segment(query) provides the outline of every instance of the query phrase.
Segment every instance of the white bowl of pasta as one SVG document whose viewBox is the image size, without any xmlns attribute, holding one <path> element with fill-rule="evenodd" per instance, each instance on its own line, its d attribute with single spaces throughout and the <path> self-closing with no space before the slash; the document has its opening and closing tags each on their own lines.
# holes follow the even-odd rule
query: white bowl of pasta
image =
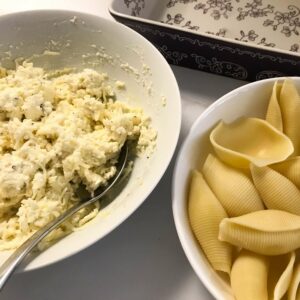
<svg viewBox="0 0 300 300">
<path fill-rule="evenodd" d="M 173 199 L 173 214 L 178 235 L 185 253 L 197 275 L 216 299 L 280 299 L 287 294 L 289 299 L 295 299 L 300 279 L 299 261 L 295 252 L 299 245 L 294 245 L 292 240 L 283 238 L 287 233 L 293 235 L 293 240 L 298 239 L 300 197 L 298 176 L 299 148 L 297 133 L 300 127 L 299 117 L 300 107 L 300 78 L 295 77 L 287 80 L 283 78 L 268 79 L 248 84 L 234 90 L 220 98 L 202 113 L 194 123 L 179 152 L 174 170 L 172 191 Z M 259 232 L 260 236 L 253 234 L 248 232 Z"/>
<path fill-rule="evenodd" d="M 132 172 L 125 186 L 113 201 L 103 209 L 95 206 L 72 217 L 53 235 L 48 237 L 41 246 L 43 250 L 26 262 L 25 270 L 35 269 L 56 262 L 80 251 L 99 240 L 119 225 L 137 209 L 155 187 L 168 166 L 175 149 L 179 135 L 181 119 L 181 105 L 179 91 L 176 80 L 168 64 L 156 48 L 144 38 L 126 26 L 90 14 L 60 10 L 34 10 L 0 16 L 0 99 L 1 112 L 0 223 L 0 264 L 30 235 L 77 202 L 73 187 L 82 182 L 92 191 L 109 180 L 115 172 L 115 165 L 122 146 L 128 139 L 135 150 Z"/>
</svg>

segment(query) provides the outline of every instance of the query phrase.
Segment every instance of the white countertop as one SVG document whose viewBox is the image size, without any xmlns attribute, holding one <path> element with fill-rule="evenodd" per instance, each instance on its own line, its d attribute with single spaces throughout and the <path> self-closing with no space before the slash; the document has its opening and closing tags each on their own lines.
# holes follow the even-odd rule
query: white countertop
<svg viewBox="0 0 300 300">
<path fill-rule="evenodd" d="M 140 208 L 119 227 L 106 237 L 87 249 L 67 259 L 47 267 L 33 271 L 14 275 L 8 283 L 0 297 L 1 300 L 47 300 L 54 299 L 73 300 L 92 299 L 115 300 L 192 300 L 196 299 L 207 300 L 213 299 L 195 274 L 184 254 L 177 236 L 173 220 L 171 205 L 171 182 L 174 163 L 174 158 L 166 173 L 156 188 Z M 181 92 L 183 108 L 183 121 L 179 147 L 193 122 L 205 108 L 225 93 L 245 83 L 233 79 L 177 67 L 172 67 L 178 82 Z M 12 11 L 45 8 L 58 8 L 84 11 L 110 18 L 107 8 L 110 0 L 30 0 L 23 1 L 13 0 L 0 0 L 0 14 Z"/>
</svg>

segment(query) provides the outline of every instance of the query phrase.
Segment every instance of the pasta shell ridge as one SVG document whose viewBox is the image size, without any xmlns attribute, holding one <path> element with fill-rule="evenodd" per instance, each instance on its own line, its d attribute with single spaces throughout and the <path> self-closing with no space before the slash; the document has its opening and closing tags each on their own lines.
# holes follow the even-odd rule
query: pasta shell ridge
<svg viewBox="0 0 300 300">
<path fill-rule="evenodd" d="M 224 209 L 205 181 L 201 173 L 195 170 L 192 173 L 192 177 L 190 186 L 188 206 L 188 214 L 191 227 L 193 232 L 208 260 L 215 270 L 224 272 L 229 274 L 231 267 L 231 259 L 232 247 L 228 243 L 219 241 L 218 236 L 219 225 L 222 219 L 226 218 L 227 215 Z"/>
<path fill-rule="evenodd" d="M 300 247 L 300 216 L 295 215 L 287 212 L 276 210 L 263 210 L 250 213 L 239 217 L 223 219 L 220 224 L 219 237 L 220 241 L 225 241 L 239 247 L 264 255 L 281 255 L 295 250 Z"/>
<path fill-rule="evenodd" d="M 280 300 L 286 293 L 289 287 L 292 278 L 294 265 L 296 256 L 295 251 L 281 256 L 272 257 L 270 261 L 270 270 L 268 278 L 268 285 L 270 300 Z"/>
<path fill-rule="evenodd" d="M 240 170 L 230 167 L 213 155 L 209 154 L 203 166 L 202 172 L 206 181 L 230 217 L 238 216 L 255 211 L 264 209 L 263 203 L 253 183 L 249 177 Z"/>
<path fill-rule="evenodd" d="M 299 300 L 300 298 L 300 292 L 299 288 L 300 278 L 300 264 L 299 257 L 297 257 L 297 260 L 294 267 L 293 273 L 290 284 L 288 290 L 287 295 L 287 299 L 290 300 Z"/>
<path fill-rule="evenodd" d="M 271 165 L 269 166 L 273 169 L 289 179 L 290 180 L 300 189 L 300 156 L 295 156 L 297 157 L 292 157 L 282 162 Z"/>
<path fill-rule="evenodd" d="M 213 155 L 209 154 L 203 166 L 202 171 L 206 181 L 225 209 L 228 215 L 231 217 L 239 216 L 254 211 L 264 209 L 263 203 L 252 181 L 246 174 L 239 170 L 231 167 L 227 165 Z"/>
<path fill-rule="evenodd" d="M 272 209 L 283 210 L 295 214 L 300 215 L 300 192 L 296 185 L 292 183 L 289 179 L 267 166 L 263 167 L 258 167 L 252 164 L 250 168 L 253 180 L 254 183 L 263 201 L 267 208 Z"/>
<path fill-rule="evenodd" d="M 243 249 L 240 252 L 233 264 L 231 272 L 231 284 L 234 296 L 235 296 L 236 300 L 252 300 L 256 299 L 263 300 L 268 300 L 268 294 L 267 283 L 268 277 L 269 261 L 268 257 L 257 254 Z"/>
<path fill-rule="evenodd" d="M 276 128 L 280 131 L 282 132 L 283 130 L 283 123 L 280 106 L 279 103 L 279 99 L 282 86 L 277 80 L 273 86 L 272 93 L 270 98 L 268 107 L 266 115 L 266 121 Z"/>
<path fill-rule="evenodd" d="M 300 97 L 298 92 L 292 80 L 286 79 L 283 83 L 280 94 L 279 103 L 281 110 L 282 117 L 283 123 L 283 132 L 289 137 L 292 142 L 294 146 L 294 151 L 293 155 L 298 156 L 300 153 L 300 138 L 299 140 L 300 124 L 299 120 L 300 112 Z"/>
</svg>

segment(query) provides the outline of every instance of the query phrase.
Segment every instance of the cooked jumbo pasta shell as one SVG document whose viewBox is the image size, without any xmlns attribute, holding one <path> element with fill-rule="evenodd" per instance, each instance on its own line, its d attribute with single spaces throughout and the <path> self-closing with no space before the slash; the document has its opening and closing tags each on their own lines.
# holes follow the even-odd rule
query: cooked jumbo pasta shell
<svg viewBox="0 0 300 300">
<path fill-rule="evenodd" d="M 292 277 L 293 273 L 293 269 L 296 256 L 294 251 L 285 255 L 277 256 L 273 256 L 270 260 L 270 264 L 268 280 L 268 288 L 270 300 L 280 300 L 286 293 L 289 287 Z"/>
<path fill-rule="evenodd" d="M 282 132 L 283 130 L 283 123 L 280 106 L 279 103 L 279 99 L 282 86 L 282 84 L 276 82 L 273 86 L 271 97 L 269 101 L 269 103 L 266 115 L 266 121 L 276 128 L 280 131 Z"/>
<path fill-rule="evenodd" d="M 254 185 L 249 177 L 240 170 L 230 167 L 211 154 L 209 154 L 203 166 L 202 172 L 208 184 L 230 217 L 238 216 L 255 211 L 264 209 L 263 203 Z"/>
<path fill-rule="evenodd" d="M 212 266 L 215 270 L 230 273 L 231 265 L 232 246 L 225 242 L 218 241 L 218 237 L 219 225 L 222 219 L 226 218 L 227 215 L 224 209 L 205 181 L 201 173 L 197 171 L 193 171 L 192 176 L 189 193 L 188 210 L 189 220 L 195 236 L 199 242 L 202 249 Z"/>
<path fill-rule="evenodd" d="M 251 162 L 259 166 L 263 166 L 282 161 L 292 154 L 294 150 L 292 142 L 289 138 L 266 121 L 256 118 L 241 118 L 232 123 L 227 124 L 222 121 L 213 129 L 210 135 L 211 142 L 219 158 L 231 166 L 239 168 L 248 168 L 250 162 Z"/>
<path fill-rule="evenodd" d="M 267 208 L 272 209 L 283 210 L 295 214 L 300 215 L 300 192 L 296 186 L 290 180 L 274 170 L 267 166 L 263 167 L 258 167 L 252 164 L 250 167 L 254 183 L 261 196 L 261 197 Z"/>
<path fill-rule="evenodd" d="M 267 282 L 268 278 L 269 258 L 265 256 L 261 255 L 245 250 L 241 250 L 238 256 L 234 262 L 232 268 L 230 278 L 232 290 L 236 300 L 268 300 L 268 295 Z"/>
<path fill-rule="evenodd" d="M 290 300 L 300 300 L 300 291 L 299 287 L 300 279 L 300 261 L 297 261 L 297 262 L 294 267 L 292 278 L 289 286 L 287 295 L 288 295 L 287 299 Z"/>
<path fill-rule="evenodd" d="M 293 143 L 294 147 L 294 154 L 295 156 L 300 154 L 300 141 L 299 137 L 300 127 L 300 122 L 299 118 L 300 114 L 300 97 L 298 92 L 292 80 L 288 79 L 283 82 L 280 94 L 279 103 L 281 110 L 282 117 L 283 121 L 283 131 L 290 139 Z"/>
<path fill-rule="evenodd" d="M 257 253 L 265 255 L 279 255 L 288 253 L 300 247 L 300 216 L 286 212 L 277 210 L 263 210 L 247 214 L 239 217 L 223 219 L 220 224 L 219 238 L 221 241 L 225 241 L 239 247 L 244 248 Z"/>
<path fill-rule="evenodd" d="M 300 156 L 296 156 L 298 157 L 292 157 L 282 162 L 271 165 L 270 166 L 270 167 L 283 175 L 293 182 L 300 190 Z"/>
</svg>

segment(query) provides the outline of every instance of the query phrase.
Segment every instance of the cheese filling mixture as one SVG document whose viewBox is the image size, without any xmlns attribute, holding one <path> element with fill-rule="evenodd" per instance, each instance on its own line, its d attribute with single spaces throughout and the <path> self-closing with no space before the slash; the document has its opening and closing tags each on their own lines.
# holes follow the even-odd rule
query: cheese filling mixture
<svg viewBox="0 0 300 300">
<path fill-rule="evenodd" d="M 60 74 L 48 74 L 41 68 L 34 67 L 30 63 L 25 63 L 12 72 L 0 68 L 0 250 L 13 249 L 17 247 L 36 231 L 48 223 L 67 209 L 77 203 L 78 199 L 74 192 L 74 186 L 80 182 L 84 183 L 91 192 L 98 187 L 106 184 L 116 171 L 115 165 L 121 148 L 126 140 L 135 140 L 138 153 L 155 146 L 156 132 L 150 125 L 150 118 L 145 115 L 142 109 L 129 106 L 122 102 L 117 101 L 113 88 L 108 83 L 108 76 L 87 68 L 80 73 Z M 50 235 L 43 242 L 44 246 L 81 226 L 96 216 L 99 210 L 99 205 L 95 204 L 81 210 Z"/>
</svg>

